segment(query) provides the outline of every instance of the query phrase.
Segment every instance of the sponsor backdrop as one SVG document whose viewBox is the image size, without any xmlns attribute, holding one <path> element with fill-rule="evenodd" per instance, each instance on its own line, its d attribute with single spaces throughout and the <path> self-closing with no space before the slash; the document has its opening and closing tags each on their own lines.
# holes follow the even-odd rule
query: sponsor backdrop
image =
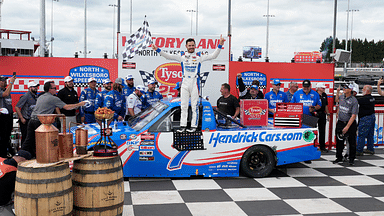
<svg viewBox="0 0 384 216">
<path fill-rule="evenodd" d="M 170 95 L 174 97 L 177 95 L 177 91 L 173 89 L 175 87 L 176 83 L 182 80 L 182 75 L 180 63 L 173 61 L 169 61 L 162 57 L 150 47 L 137 53 L 134 57 L 123 63 L 121 52 L 119 55 L 119 77 L 125 78 L 126 75 L 131 74 L 135 77 L 135 85 L 143 84 L 146 87 L 148 79 L 157 79 L 159 86 L 157 90 L 164 96 Z M 224 45 L 218 57 L 214 60 L 203 62 L 201 68 L 201 73 L 203 76 L 203 82 L 202 96 L 208 96 L 213 105 L 216 106 L 216 102 L 220 95 L 220 88 L 222 83 L 228 83 L 229 63 L 229 58 L 228 39 Z M 185 35 L 163 36 L 152 35 L 153 43 L 161 49 L 172 54 L 180 55 L 182 51 L 186 52 L 185 41 L 190 37 Z M 193 36 L 196 42 L 196 51 L 201 52 L 205 55 L 210 54 L 216 49 L 219 42 L 220 35 L 215 36 Z M 125 33 L 121 33 L 119 37 L 119 50 L 123 50 L 125 43 L 130 34 Z"/>
<path fill-rule="evenodd" d="M 21 96 L 27 92 L 28 88 L 27 84 L 31 81 L 33 81 L 40 84 L 39 92 L 43 92 L 44 79 L 53 79 L 59 90 L 65 87 L 64 78 L 69 75 L 73 77 L 76 91 L 80 95 L 81 91 L 87 86 L 87 81 L 89 77 L 95 77 L 98 83 L 99 91 L 102 86 L 101 80 L 108 78 L 112 80 L 117 79 L 117 59 L 73 58 L 61 58 L 51 57 L 47 58 L 43 57 L 12 57 L 0 56 L 0 75 L 11 77 L 13 72 L 16 72 L 17 78 L 13 87 L 11 95 L 12 95 L 12 105 L 15 106 Z"/>
</svg>

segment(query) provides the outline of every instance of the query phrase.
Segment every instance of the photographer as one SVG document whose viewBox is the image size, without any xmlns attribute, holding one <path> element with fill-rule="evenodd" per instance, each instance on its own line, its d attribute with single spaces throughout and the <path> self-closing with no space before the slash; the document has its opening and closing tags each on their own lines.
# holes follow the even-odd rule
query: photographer
<svg viewBox="0 0 384 216">
<path fill-rule="evenodd" d="M 13 113 L 11 93 L 13 85 L 16 79 L 16 73 L 10 78 L 8 86 L 7 81 L 8 77 L 0 76 L 0 106 L 1 110 L 0 115 L 0 157 L 7 158 L 8 152 L 12 155 L 14 154 L 13 150 L 10 144 L 10 136 L 12 131 L 13 125 Z"/>
</svg>

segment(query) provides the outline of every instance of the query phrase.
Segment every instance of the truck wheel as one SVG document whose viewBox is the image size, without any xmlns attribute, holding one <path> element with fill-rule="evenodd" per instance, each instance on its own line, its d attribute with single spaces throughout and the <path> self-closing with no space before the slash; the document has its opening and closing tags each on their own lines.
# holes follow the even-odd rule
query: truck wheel
<svg viewBox="0 0 384 216">
<path fill-rule="evenodd" d="M 249 148 L 248 148 L 246 152 L 243 154 L 240 164 L 241 169 L 246 175 L 250 177 L 257 178 L 268 176 L 271 173 L 275 166 L 276 162 L 273 152 L 267 147 L 263 146 L 253 146 Z"/>
</svg>

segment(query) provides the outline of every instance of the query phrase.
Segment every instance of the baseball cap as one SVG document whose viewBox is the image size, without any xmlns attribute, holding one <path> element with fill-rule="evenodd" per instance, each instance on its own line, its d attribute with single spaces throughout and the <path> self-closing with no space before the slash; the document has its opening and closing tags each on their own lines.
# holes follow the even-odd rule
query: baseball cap
<svg viewBox="0 0 384 216">
<path fill-rule="evenodd" d="M 93 81 L 97 82 L 95 78 L 94 77 L 90 77 L 88 80 L 88 83 Z"/>
<path fill-rule="evenodd" d="M 116 78 L 115 83 L 122 85 L 123 83 L 123 79 L 121 78 Z"/>
<path fill-rule="evenodd" d="M 275 85 L 281 84 L 280 80 L 278 79 L 274 79 L 273 82 L 274 86 Z"/>
<path fill-rule="evenodd" d="M 133 75 L 129 74 L 128 74 L 125 79 L 127 79 L 125 80 L 133 79 Z"/>
<path fill-rule="evenodd" d="M 5 80 L 9 78 L 7 77 L 5 77 L 1 75 L 0 77 L 0 81 L 7 81 Z"/>
<path fill-rule="evenodd" d="M 259 89 L 257 85 L 253 85 L 249 88 L 255 88 L 253 89 L 258 90 Z"/>
<path fill-rule="evenodd" d="M 352 91 L 356 92 L 358 95 L 359 91 L 359 85 L 355 83 L 353 85 Z"/>
<path fill-rule="evenodd" d="M 68 76 L 64 78 L 64 82 L 68 82 L 73 81 L 73 78 L 70 76 Z"/>
<path fill-rule="evenodd" d="M 316 86 L 316 88 L 326 88 L 325 84 L 323 83 L 317 83 Z"/>
<path fill-rule="evenodd" d="M 152 79 L 148 81 L 148 84 L 157 84 L 157 81 L 153 79 Z"/>
<path fill-rule="evenodd" d="M 139 86 L 136 86 L 136 89 L 140 91 L 140 92 L 144 94 L 145 92 L 145 87 L 141 85 L 137 85 Z"/>
<path fill-rule="evenodd" d="M 107 84 L 113 82 L 109 79 L 104 79 L 103 82 L 103 84 Z"/>
<path fill-rule="evenodd" d="M 304 80 L 302 84 L 303 87 L 310 87 L 311 86 L 311 82 L 308 80 Z"/>
<path fill-rule="evenodd" d="M 353 90 L 354 86 L 353 84 L 343 84 L 343 86 L 342 84 L 343 88 L 349 89 Z"/>
<path fill-rule="evenodd" d="M 46 79 L 44 82 L 44 84 L 50 82 L 54 82 L 54 80 L 50 79 Z"/>
<path fill-rule="evenodd" d="M 181 82 L 177 82 L 175 88 L 174 86 L 174 90 L 176 90 L 180 89 L 181 85 Z"/>
<path fill-rule="evenodd" d="M 28 83 L 28 88 L 33 87 L 37 87 L 41 85 L 39 84 L 37 84 L 33 81 L 32 81 Z"/>
</svg>

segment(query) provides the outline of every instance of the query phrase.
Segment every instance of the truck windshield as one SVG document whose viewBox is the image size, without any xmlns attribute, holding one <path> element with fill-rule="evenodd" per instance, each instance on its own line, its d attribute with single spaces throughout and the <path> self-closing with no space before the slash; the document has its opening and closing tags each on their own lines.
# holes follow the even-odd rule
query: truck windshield
<svg viewBox="0 0 384 216">
<path fill-rule="evenodd" d="M 143 128 L 155 118 L 169 106 L 167 105 L 162 102 L 159 101 L 149 108 L 138 114 L 131 119 L 129 120 L 128 125 L 132 128 L 137 131 L 139 131 Z"/>
</svg>

